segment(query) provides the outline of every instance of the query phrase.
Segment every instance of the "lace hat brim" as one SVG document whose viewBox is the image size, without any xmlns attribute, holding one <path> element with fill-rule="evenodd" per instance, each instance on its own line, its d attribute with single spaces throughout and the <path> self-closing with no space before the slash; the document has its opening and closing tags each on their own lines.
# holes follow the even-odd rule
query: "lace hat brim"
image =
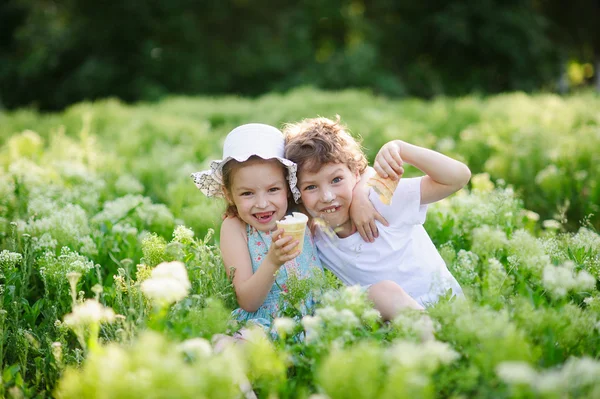
<svg viewBox="0 0 600 399">
<path fill-rule="evenodd" d="M 284 165 L 288 171 L 287 180 L 295 201 L 298 202 L 300 195 L 297 185 L 297 165 L 293 162 L 284 158 L 284 146 L 285 142 L 283 134 L 275 127 L 259 123 L 249 123 L 237 127 L 230 132 L 225 139 L 223 147 L 223 159 L 212 161 L 209 170 L 193 173 L 191 177 L 198 188 L 209 197 L 224 197 L 222 172 L 225 164 L 233 159 L 239 162 L 247 161 L 252 156 L 257 156 L 263 159 L 276 159 Z"/>
<path fill-rule="evenodd" d="M 248 160 L 249 156 L 244 157 L 228 157 L 222 160 L 215 160 L 211 162 L 209 170 L 192 173 L 191 176 L 197 188 L 208 197 L 213 197 L 224 198 L 224 189 L 222 175 L 223 168 L 226 163 L 233 159 L 239 162 L 243 162 Z M 278 157 L 262 158 L 265 159 L 276 159 L 284 165 L 287 169 L 288 173 L 286 178 L 295 202 L 298 202 L 301 193 L 297 187 L 297 165 L 293 162 L 287 159 Z"/>
</svg>

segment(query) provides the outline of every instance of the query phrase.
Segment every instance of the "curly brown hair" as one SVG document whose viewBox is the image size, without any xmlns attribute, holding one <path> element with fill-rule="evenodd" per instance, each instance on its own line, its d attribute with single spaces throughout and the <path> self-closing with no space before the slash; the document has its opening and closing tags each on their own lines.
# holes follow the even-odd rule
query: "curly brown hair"
<svg viewBox="0 0 600 399">
<path fill-rule="evenodd" d="M 315 173 L 326 163 L 343 163 L 353 172 L 362 174 L 368 165 L 366 157 L 358 140 L 349 134 L 346 127 L 340 122 L 340 118 L 337 114 L 335 121 L 322 117 L 306 119 L 298 123 L 284 125 L 283 133 L 286 137 L 285 150 L 285 157 L 297 164 L 299 173 L 304 170 Z"/>
</svg>

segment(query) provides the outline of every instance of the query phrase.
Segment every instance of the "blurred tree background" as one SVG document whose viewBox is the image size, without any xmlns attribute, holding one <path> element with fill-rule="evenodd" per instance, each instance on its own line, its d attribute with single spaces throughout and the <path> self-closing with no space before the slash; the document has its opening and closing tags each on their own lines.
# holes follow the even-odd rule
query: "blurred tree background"
<svg viewBox="0 0 600 399">
<path fill-rule="evenodd" d="M 385 95 L 430 97 L 438 95 L 458 95 L 475 92 L 485 94 L 514 90 L 533 91 L 566 91 L 569 85 L 600 85 L 600 0 L 574 0 L 567 3 L 557 0 L 369 0 L 252 0 L 104 0 L 3 0 L 0 4 L 0 107 L 11 108 L 33 106 L 43 110 L 61 109 L 74 102 L 116 96 L 126 101 L 155 100 L 166 94 L 232 94 L 255 95 L 308 84 L 329 89 L 366 87 Z"/>
</svg>

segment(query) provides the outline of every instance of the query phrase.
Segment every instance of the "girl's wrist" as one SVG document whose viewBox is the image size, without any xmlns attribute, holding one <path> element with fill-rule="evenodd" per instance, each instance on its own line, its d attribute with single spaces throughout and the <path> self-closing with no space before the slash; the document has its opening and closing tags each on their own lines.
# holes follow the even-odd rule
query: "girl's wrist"
<svg viewBox="0 0 600 399">
<path fill-rule="evenodd" d="M 277 265 L 278 264 L 271 259 L 271 258 L 267 256 L 261 267 L 265 267 L 270 273 L 271 274 L 275 274 L 275 273 L 283 264 L 284 263 Z"/>
</svg>

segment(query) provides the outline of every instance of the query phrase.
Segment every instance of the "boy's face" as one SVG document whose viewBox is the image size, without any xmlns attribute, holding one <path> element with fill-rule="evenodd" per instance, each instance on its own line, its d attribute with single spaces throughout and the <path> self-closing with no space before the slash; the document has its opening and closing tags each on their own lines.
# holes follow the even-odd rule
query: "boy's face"
<svg viewBox="0 0 600 399">
<path fill-rule="evenodd" d="M 303 169 L 298 173 L 299 181 L 298 186 L 301 193 L 302 202 L 311 216 L 323 219 L 329 226 L 333 228 L 340 237 L 346 237 L 353 232 L 353 225 L 349 215 L 349 209 L 352 202 L 353 189 L 358 180 L 358 173 L 353 173 L 344 163 L 328 163 L 321 166 L 318 171 L 314 173 Z"/>
</svg>

